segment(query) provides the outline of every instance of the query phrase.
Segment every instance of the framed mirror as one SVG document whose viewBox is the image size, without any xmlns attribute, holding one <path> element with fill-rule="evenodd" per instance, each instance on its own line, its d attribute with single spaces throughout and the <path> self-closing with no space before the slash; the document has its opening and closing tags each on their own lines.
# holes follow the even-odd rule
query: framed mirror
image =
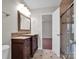
<svg viewBox="0 0 79 59">
<path fill-rule="evenodd" d="M 21 32 L 25 32 L 26 34 L 26 32 L 30 33 L 31 31 L 31 18 L 26 16 L 20 12 L 18 11 L 17 10 L 18 16 L 18 31 Z"/>
</svg>

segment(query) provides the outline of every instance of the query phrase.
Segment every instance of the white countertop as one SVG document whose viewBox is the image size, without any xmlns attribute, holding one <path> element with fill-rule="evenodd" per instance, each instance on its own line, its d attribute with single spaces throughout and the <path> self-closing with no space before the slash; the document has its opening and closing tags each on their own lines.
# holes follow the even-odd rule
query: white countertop
<svg viewBox="0 0 79 59">
<path fill-rule="evenodd" d="M 38 35 L 36 34 L 21 34 L 24 35 L 31 35 L 29 36 L 34 35 Z"/>
<path fill-rule="evenodd" d="M 29 37 L 20 36 L 18 37 L 12 37 L 12 39 L 26 39 L 31 37 Z"/>
</svg>

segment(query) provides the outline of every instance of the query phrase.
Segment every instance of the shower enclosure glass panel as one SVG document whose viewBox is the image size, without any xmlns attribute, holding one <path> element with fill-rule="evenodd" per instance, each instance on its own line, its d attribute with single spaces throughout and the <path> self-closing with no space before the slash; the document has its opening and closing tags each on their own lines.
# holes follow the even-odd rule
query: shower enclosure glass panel
<svg viewBox="0 0 79 59">
<path fill-rule="evenodd" d="M 61 38 L 60 36 L 61 40 L 61 58 L 63 54 L 65 57 L 65 59 L 75 59 L 75 55 L 76 47 L 76 43 L 74 37 L 74 4 L 72 5 L 71 6 L 62 16 L 61 19 Z"/>
<path fill-rule="evenodd" d="M 66 50 L 67 58 L 68 59 L 75 59 L 75 55 L 76 43 L 74 39 L 74 19 L 73 14 L 74 16 L 74 12 L 73 8 L 74 10 L 73 5 L 70 9 L 70 18 L 69 16 L 70 20 L 69 18 L 70 22 L 68 23 L 67 24 L 67 38 L 68 42 Z"/>
</svg>

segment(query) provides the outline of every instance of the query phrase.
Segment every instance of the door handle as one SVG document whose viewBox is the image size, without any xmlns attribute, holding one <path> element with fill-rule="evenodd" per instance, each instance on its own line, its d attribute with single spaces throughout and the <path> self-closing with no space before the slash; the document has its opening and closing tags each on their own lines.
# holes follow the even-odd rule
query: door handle
<svg viewBox="0 0 79 59">
<path fill-rule="evenodd" d="M 57 34 L 57 36 L 64 35 L 61 33 L 59 34 Z"/>
</svg>

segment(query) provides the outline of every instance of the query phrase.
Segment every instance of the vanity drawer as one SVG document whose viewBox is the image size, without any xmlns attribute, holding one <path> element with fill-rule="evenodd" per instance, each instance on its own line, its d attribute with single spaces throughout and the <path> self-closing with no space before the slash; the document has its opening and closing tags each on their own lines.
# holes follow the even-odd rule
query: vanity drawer
<svg viewBox="0 0 79 59">
<path fill-rule="evenodd" d="M 25 41 L 26 40 L 18 39 L 12 39 L 12 43 L 17 44 L 23 44 Z"/>
</svg>

